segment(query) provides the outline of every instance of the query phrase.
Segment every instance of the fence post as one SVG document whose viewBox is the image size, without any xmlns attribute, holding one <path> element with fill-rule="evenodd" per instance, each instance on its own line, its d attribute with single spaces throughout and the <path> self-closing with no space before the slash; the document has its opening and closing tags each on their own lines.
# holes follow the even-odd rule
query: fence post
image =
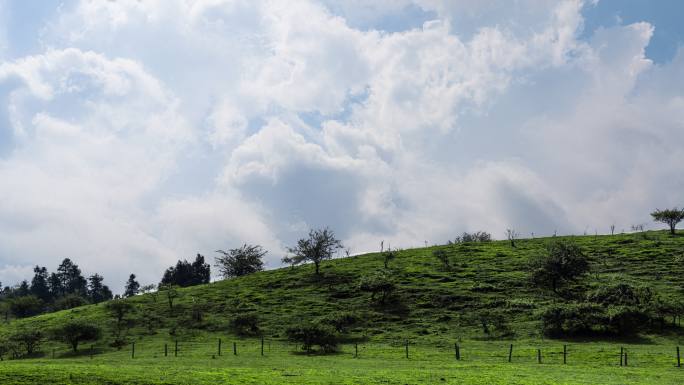
<svg viewBox="0 0 684 385">
<path fill-rule="evenodd" d="M 461 359 L 460 350 L 460 346 L 457 342 L 456 345 L 456 359 L 459 360 Z"/>
<path fill-rule="evenodd" d="M 168 355 L 168 347 L 167 343 L 164 343 L 164 356 L 167 357 Z"/>
<path fill-rule="evenodd" d="M 624 365 L 627 366 L 628 366 L 628 355 L 626 351 L 624 353 Z"/>
<path fill-rule="evenodd" d="M 567 364 L 567 345 L 563 345 L 563 364 Z"/>
<path fill-rule="evenodd" d="M 624 350 L 624 349 L 622 346 L 620 349 L 620 365 L 622 368 L 623 364 Z"/>
<path fill-rule="evenodd" d="M 510 363 L 512 359 L 513 344 L 510 344 L 508 358 L 508 362 Z"/>
<path fill-rule="evenodd" d="M 676 348 L 677 365 L 677 367 L 681 367 L 680 354 L 680 349 L 678 345 Z"/>
<path fill-rule="evenodd" d="M 94 345 L 91 345 L 90 350 L 90 358 L 93 359 L 93 355 Z"/>
<path fill-rule="evenodd" d="M 261 356 L 264 356 L 264 338 L 262 335 L 261 340 Z"/>
<path fill-rule="evenodd" d="M 538 365 L 539 364 L 543 363 L 542 362 L 541 348 L 540 350 L 538 347 L 537 352 Z"/>
<path fill-rule="evenodd" d="M 409 356 L 409 341 L 410 340 L 406 339 L 405 344 L 405 349 L 406 357 L 408 360 Z"/>
<path fill-rule="evenodd" d="M 174 353 L 174 357 L 177 357 L 178 355 L 178 340 L 175 340 L 175 346 Z"/>
<path fill-rule="evenodd" d="M 131 358 L 135 358 L 135 342 L 132 342 Z"/>
<path fill-rule="evenodd" d="M 357 358 L 358 358 L 358 345 L 359 344 L 355 343 L 355 353 L 354 357 Z"/>
<path fill-rule="evenodd" d="M 234 355 L 237 355 L 237 346 L 236 342 L 233 342 L 233 349 Z"/>
</svg>

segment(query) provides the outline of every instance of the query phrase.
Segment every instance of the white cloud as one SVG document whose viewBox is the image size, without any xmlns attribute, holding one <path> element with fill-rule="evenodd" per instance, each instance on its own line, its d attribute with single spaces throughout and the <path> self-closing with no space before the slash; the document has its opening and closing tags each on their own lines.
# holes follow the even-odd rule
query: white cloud
<svg viewBox="0 0 684 385">
<path fill-rule="evenodd" d="M 39 262 L 54 268 L 61 257 L 72 257 L 89 271 L 100 271 L 121 281 L 132 271 L 152 283 L 173 260 L 254 241 L 272 250 L 270 266 L 275 266 L 283 249 L 311 226 L 331 225 L 355 251 L 375 249 L 381 238 L 403 247 L 444 241 L 462 231 L 487 230 L 500 238 L 507 227 L 514 227 L 524 234 L 605 230 L 611 222 L 626 228 L 633 222 L 646 222 L 651 207 L 677 204 L 683 181 L 680 174 L 684 95 L 681 52 L 672 62 L 657 67 L 643 55 L 654 26 L 640 23 L 595 31 L 588 40 L 581 40 L 583 2 L 527 1 L 522 7 L 508 2 L 421 1 L 358 3 L 205 0 L 201 1 L 83 1 L 64 7 L 41 36 L 48 48 L 43 53 L 0 63 L 0 118 L 6 129 L 0 133 L 11 145 L 0 144 L 0 177 L 13 187 L 0 189 L 0 262 L 22 268 Z M 399 18 L 415 14 L 418 7 L 425 13 L 394 32 L 373 30 L 373 23 L 385 24 L 384 15 Z M 0 279 L 17 276 L 0 270 Z"/>
</svg>

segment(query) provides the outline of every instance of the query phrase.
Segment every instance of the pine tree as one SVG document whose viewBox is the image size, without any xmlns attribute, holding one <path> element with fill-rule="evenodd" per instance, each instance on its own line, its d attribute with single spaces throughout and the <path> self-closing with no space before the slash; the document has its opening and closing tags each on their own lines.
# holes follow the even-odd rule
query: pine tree
<svg viewBox="0 0 684 385">
<path fill-rule="evenodd" d="M 57 274 L 61 282 L 61 284 L 65 294 L 76 294 L 82 296 L 87 296 L 87 280 L 82 276 L 81 271 L 77 265 L 72 262 L 69 258 L 65 258 L 57 269 Z"/>
<path fill-rule="evenodd" d="M 93 303 L 99 303 L 113 298 L 112 292 L 107 286 L 103 284 L 103 277 L 98 274 L 95 274 L 89 277 L 88 290 L 88 294 L 89 300 Z"/>
<path fill-rule="evenodd" d="M 136 281 L 136 277 L 135 274 L 131 274 L 126 284 L 124 295 L 124 297 L 130 297 L 135 295 L 139 293 L 140 284 Z"/>
<path fill-rule="evenodd" d="M 48 273 L 46 268 L 44 267 L 35 266 L 34 271 L 34 276 L 31 282 L 30 293 L 34 295 L 45 302 L 49 302 L 51 299 L 51 294 L 48 285 Z"/>
</svg>

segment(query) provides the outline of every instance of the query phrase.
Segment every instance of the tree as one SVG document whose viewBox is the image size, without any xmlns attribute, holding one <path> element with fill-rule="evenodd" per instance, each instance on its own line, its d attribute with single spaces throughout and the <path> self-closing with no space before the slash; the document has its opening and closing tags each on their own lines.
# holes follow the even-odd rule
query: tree
<svg viewBox="0 0 684 385">
<path fill-rule="evenodd" d="M 81 296 L 86 296 L 87 292 L 87 280 L 82 276 L 81 271 L 77 265 L 72 262 L 69 258 L 65 258 L 59 266 L 57 270 L 57 275 L 61 283 L 61 286 L 65 294 L 75 293 Z"/>
<path fill-rule="evenodd" d="M 117 324 L 121 324 L 126 316 L 134 310 L 134 306 L 127 301 L 120 299 L 108 302 L 105 306 L 105 308 L 115 320 Z"/>
<path fill-rule="evenodd" d="M 73 352 L 77 352 L 78 345 L 82 342 L 94 341 L 100 338 L 101 334 L 101 329 L 98 327 L 85 322 L 81 320 L 70 320 L 56 328 L 52 331 L 52 335 L 55 340 L 64 342 L 71 346 Z"/>
<path fill-rule="evenodd" d="M 391 272 L 387 270 L 381 270 L 362 277 L 359 282 L 359 290 L 371 293 L 371 300 L 375 301 L 376 295 L 380 294 L 379 304 L 384 304 L 391 296 L 395 290 L 396 286 L 391 277 Z"/>
<path fill-rule="evenodd" d="M 445 250 L 441 249 L 439 249 L 433 251 L 433 256 L 439 260 L 443 265 L 445 269 L 449 269 L 449 258 L 448 254 Z"/>
<path fill-rule="evenodd" d="M 178 297 L 177 286 L 166 284 L 161 284 L 163 285 L 159 285 L 159 290 L 163 292 L 167 299 L 169 305 L 169 309 L 172 310 L 173 308 L 173 304 L 174 300 Z"/>
<path fill-rule="evenodd" d="M 338 343 L 338 338 L 334 330 L 331 326 L 320 323 L 314 323 L 306 322 L 287 328 L 286 334 L 291 341 L 302 343 L 302 349 L 309 352 L 314 345 L 318 345 L 323 352 L 334 352 Z"/>
<path fill-rule="evenodd" d="M 21 329 L 16 332 L 9 337 L 10 341 L 14 343 L 23 348 L 27 355 L 30 355 L 37 351 L 44 338 L 43 334 L 40 330 L 34 329 Z"/>
<path fill-rule="evenodd" d="M 35 296 L 45 302 L 49 302 L 51 300 L 51 296 L 48 284 L 48 273 L 46 268 L 44 267 L 35 266 L 34 271 L 34 276 L 31 282 L 30 290 L 31 294 Z"/>
<path fill-rule="evenodd" d="M 174 285 L 184 287 L 202 284 L 209 283 L 210 279 L 210 266 L 206 264 L 202 255 L 198 254 L 195 260 L 192 264 L 185 260 L 179 260 L 176 265 L 168 268 L 164 273 L 161 283 L 163 285 Z"/>
<path fill-rule="evenodd" d="M 293 264 L 298 264 L 306 262 L 312 262 L 315 267 L 316 276 L 320 274 L 320 263 L 324 260 L 330 260 L 336 250 L 343 248 L 341 241 L 335 238 L 333 231 L 327 228 L 322 229 L 310 230 L 309 235 L 307 239 L 300 239 L 294 247 L 288 248 L 288 252 L 294 255 L 283 259 L 284 262 L 290 262 Z"/>
<path fill-rule="evenodd" d="M 10 300 L 9 305 L 10 310 L 14 316 L 18 318 L 22 318 L 36 315 L 42 312 L 44 305 L 43 301 L 36 297 L 32 295 L 27 295 L 14 298 Z"/>
<path fill-rule="evenodd" d="M 62 282 L 58 274 L 54 272 L 49 275 L 48 281 L 48 286 L 51 298 L 57 298 L 64 295 L 65 290 L 62 284 Z"/>
<path fill-rule="evenodd" d="M 232 278 L 242 276 L 263 270 L 263 263 L 262 259 L 268 252 L 259 245 L 252 245 L 244 244 L 243 246 L 226 251 L 222 250 L 215 251 L 223 255 L 214 259 L 220 273 L 223 278 Z"/>
<path fill-rule="evenodd" d="M 509 241 L 511 245 L 511 247 L 515 248 L 515 241 L 518 239 L 519 235 L 514 229 L 507 229 L 506 232 L 507 238 Z"/>
<path fill-rule="evenodd" d="M 136 278 L 135 274 L 130 274 L 130 275 L 125 287 L 124 297 L 131 297 L 137 295 L 139 291 L 140 285 L 136 280 Z"/>
<path fill-rule="evenodd" d="M 388 269 L 389 262 L 395 259 L 398 253 L 397 249 L 392 250 L 392 249 L 388 247 L 387 251 L 382 252 L 384 267 L 386 269 Z"/>
<path fill-rule="evenodd" d="M 103 284 L 103 277 L 98 274 L 95 274 L 89 277 L 88 290 L 88 297 L 91 302 L 96 304 L 105 301 L 110 300 L 114 297 L 111 291 L 107 286 Z"/>
<path fill-rule="evenodd" d="M 19 285 L 15 287 L 14 294 L 16 296 L 27 296 L 31 294 L 30 291 L 30 287 L 27 281 L 23 280 Z"/>
<path fill-rule="evenodd" d="M 671 235 L 675 235 L 675 229 L 676 225 L 684 219 L 684 209 L 681 210 L 676 207 L 675 208 L 662 210 L 656 209 L 651 215 L 654 221 L 658 222 L 665 223 L 669 226 Z"/>
<path fill-rule="evenodd" d="M 75 293 L 71 293 L 57 299 L 54 304 L 54 308 L 59 310 L 63 310 L 70 309 L 85 305 L 87 304 L 87 300 L 83 297 Z"/>
<path fill-rule="evenodd" d="M 589 264 L 587 258 L 582 251 L 577 245 L 564 241 L 556 241 L 547 245 L 547 254 L 533 262 L 530 267 L 532 280 L 537 286 L 550 287 L 556 294 L 559 285 L 568 281 L 571 281 L 589 271 Z"/>
</svg>

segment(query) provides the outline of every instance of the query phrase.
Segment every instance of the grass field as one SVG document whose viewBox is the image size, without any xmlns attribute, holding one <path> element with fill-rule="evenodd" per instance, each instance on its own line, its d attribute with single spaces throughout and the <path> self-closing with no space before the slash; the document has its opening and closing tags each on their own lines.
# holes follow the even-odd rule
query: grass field
<svg viewBox="0 0 684 385">
<path fill-rule="evenodd" d="M 559 299 L 557 295 L 530 286 L 524 266 L 543 251 L 550 238 L 520 240 L 514 249 L 506 242 L 448 245 L 405 250 L 389 264 L 397 282 L 399 303 L 390 307 L 373 304 L 368 293 L 358 291 L 358 278 L 383 266 L 382 257 L 377 253 L 333 260 L 322 264 L 322 277 L 314 277 L 312 266 L 289 267 L 181 290 L 171 309 L 162 294 L 145 294 L 128 299 L 137 309 L 129 315 L 132 326 L 126 332 L 127 345 L 118 350 L 111 346 L 112 319 L 101 303 L 0 324 L 0 337 L 22 328 L 48 330 L 70 318 L 83 319 L 104 328 L 103 338 L 95 343 L 90 357 L 91 344 L 81 345 L 75 357 L 65 344 L 45 340 L 37 357 L 0 361 L 0 384 L 214 384 L 219 383 L 300 384 L 683 384 L 684 370 L 676 367 L 676 346 L 684 346 L 682 328 L 672 324 L 657 333 L 618 340 L 608 337 L 561 341 L 544 338 L 540 327 L 539 310 Z M 591 273 L 568 289 L 583 292 L 608 282 L 626 282 L 649 286 L 666 298 L 681 299 L 684 286 L 684 236 L 671 237 L 663 231 L 621 235 L 570 237 L 591 259 Z M 345 333 L 339 354 L 303 356 L 300 349 L 284 340 L 285 327 L 340 311 L 354 312 L 362 319 Z M 247 312 L 257 314 L 266 347 L 262 357 L 260 339 L 242 339 L 232 334 L 228 323 L 232 316 Z M 496 312 L 506 320 L 506 333 L 484 333 L 476 315 L 482 312 Z M 431 253 L 438 248 L 447 251 L 452 267 L 445 269 Z M 620 368 L 620 347 L 627 350 L 628 366 Z M 455 360 L 454 345 L 458 341 L 462 360 Z M 190 317 L 194 310 L 201 309 L 201 322 Z M 409 339 L 409 359 L 405 358 L 405 340 Z M 563 364 L 563 345 L 567 345 L 567 364 Z M 222 339 L 222 355 L 218 357 L 218 339 Z M 510 364 L 508 360 L 510 344 L 514 345 Z M 541 349 L 542 363 L 538 364 L 537 349 Z M 178 358 L 174 353 L 176 339 L 179 343 Z M 232 354 L 235 340 L 238 355 Z M 130 355 L 135 342 L 135 359 Z M 355 357 L 355 342 L 360 355 Z M 166 343 L 168 356 L 163 356 Z"/>
</svg>

